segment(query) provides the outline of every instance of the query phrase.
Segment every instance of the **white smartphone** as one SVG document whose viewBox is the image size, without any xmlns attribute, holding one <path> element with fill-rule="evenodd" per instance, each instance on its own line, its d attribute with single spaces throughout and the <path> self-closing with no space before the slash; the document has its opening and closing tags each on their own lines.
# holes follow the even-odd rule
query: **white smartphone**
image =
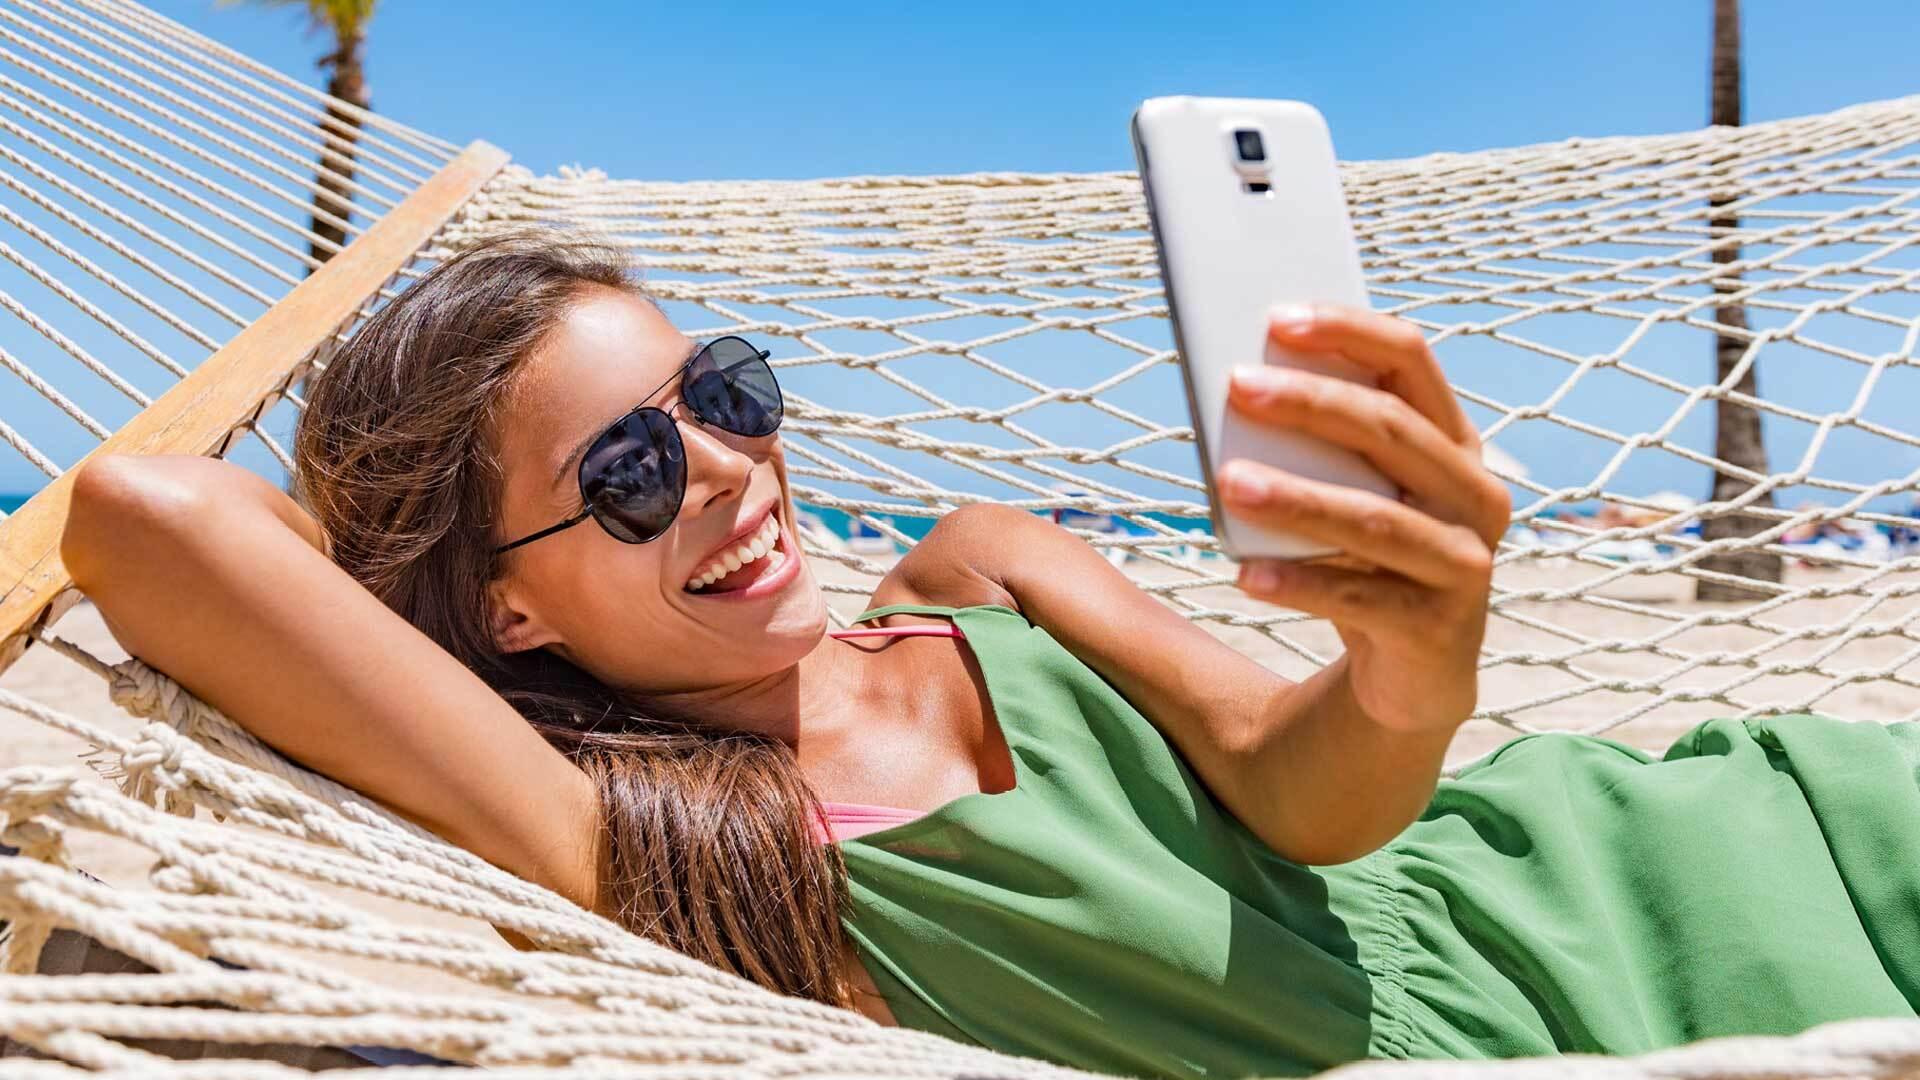
<svg viewBox="0 0 1920 1080">
<path fill-rule="evenodd" d="M 1361 455 L 1313 436 L 1256 425 L 1227 405 L 1231 369 L 1260 362 L 1299 368 L 1372 384 L 1372 373 L 1338 356 L 1282 350 L 1268 336 L 1269 312 L 1278 304 L 1319 302 L 1365 308 L 1369 301 L 1327 127 L 1318 110 L 1301 102 L 1185 97 L 1150 98 L 1133 114 L 1133 138 L 1182 367 L 1216 534 L 1231 556 L 1300 559 L 1336 554 L 1338 550 L 1294 534 L 1261 527 L 1225 512 L 1213 478 L 1224 461 L 1241 458 L 1264 462 L 1303 476 L 1398 498 L 1398 488 Z"/>
</svg>

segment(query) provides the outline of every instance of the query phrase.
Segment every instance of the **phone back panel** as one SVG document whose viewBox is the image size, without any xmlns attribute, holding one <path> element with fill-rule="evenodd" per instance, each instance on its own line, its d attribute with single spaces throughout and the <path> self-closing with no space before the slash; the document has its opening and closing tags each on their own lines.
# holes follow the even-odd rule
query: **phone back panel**
<svg viewBox="0 0 1920 1080">
<path fill-rule="evenodd" d="M 1213 478 L 1219 463 L 1239 457 L 1265 462 L 1300 475 L 1397 497 L 1397 488 L 1360 455 L 1306 435 L 1254 425 L 1226 406 L 1230 370 L 1259 361 L 1306 369 L 1373 384 L 1372 373 L 1335 356 L 1281 350 L 1267 335 L 1269 312 L 1278 304 L 1320 302 L 1365 308 L 1368 298 L 1327 127 L 1316 109 L 1299 102 L 1174 97 L 1150 99 L 1134 115 L 1134 138 L 1159 248 L 1163 281 L 1168 294 L 1217 534 L 1234 557 L 1303 558 L 1335 553 L 1325 545 L 1235 519 L 1223 512 Z M 1234 130 L 1260 130 L 1266 148 L 1265 194 L 1248 191 L 1248 177 L 1236 164 Z"/>
</svg>

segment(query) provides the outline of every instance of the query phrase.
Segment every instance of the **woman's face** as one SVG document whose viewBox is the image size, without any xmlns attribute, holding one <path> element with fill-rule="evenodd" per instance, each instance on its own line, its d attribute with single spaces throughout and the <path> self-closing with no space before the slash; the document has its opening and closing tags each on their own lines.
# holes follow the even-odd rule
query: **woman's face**
<svg viewBox="0 0 1920 1080">
<path fill-rule="evenodd" d="M 504 473 L 497 542 L 514 540 L 573 516 L 583 507 L 577 466 L 588 443 L 664 383 L 648 404 L 672 414 L 685 448 L 686 489 L 680 512 L 663 536 L 644 544 L 623 543 L 591 519 L 503 555 L 502 576 L 490 585 L 495 642 L 505 651 L 550 647 L 610 686 L 636 693 L 696 692 L 759 678 L 792 666 L 818 643 L 827 626 L 824 598 L 791 533 L 792 509 L 779 439 L 736 436 L 699 422 L 681 402 L 677 373 L 696 348 L 650 302 L 624 291 L 592 286 L 536 351 L 524 361 L 490 432 Z M 733 561 L 739 566 L 718 580 L 691 590 L 688 584 Z M 739 560 L 769 535 L 775 536 L 771 552 L 749 562 Z"/>
</svg>

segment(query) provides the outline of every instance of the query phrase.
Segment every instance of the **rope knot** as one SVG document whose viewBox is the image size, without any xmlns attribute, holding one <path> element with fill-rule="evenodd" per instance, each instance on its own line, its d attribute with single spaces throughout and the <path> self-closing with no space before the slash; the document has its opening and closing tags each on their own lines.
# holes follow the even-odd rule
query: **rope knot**
<svg viewBox="0 0 1920 1080">
<path fill-rule="evenodd" d="M 170 727 L 158 723 L 147 725 L 122 756 L 122 763 L 128 774 L 151 771 L 171 772 L 178 769 L 186 749 L 185 740 Z"/>
<path fill-rule="evenodd" d="M 113 666 L 113 675 L 110 686 L 110 696 L 115 705 L 136 716 L 152 720 L 162 720 L 183 732 L 191 733 L 196 717 L 196 701 L 187 691 L 171 678 L 135 659 L 129 659 Z"/>
<path fill-rule="evenodd" d="M 65 802 L 77 778 L 71 771 L 40 767 L 23 767 L 0 773 L 0 843 L 16 849 L 25 857 L 64 867 L 62 831 L 59 825 L 46 819 L 49 813 Z"/>
<path fill-rule="evenodd" d="M 76 776 L 72 771 L 39 766 L 27 766 L 0 772 L 0 814 L 13 821 L 42 813 L 64 799 L 75 783 Z"/>
<path fill-rule="evenodd" d="M 120 756 L 119 769 L 121 789 L 129 796 L 174 814 L 192 815 L 192 805 L 185 795 L 194 782 L 185 767 L 188 755 L 195 747 L 189 738 L 165 723 L 154 722 L 145 725 Z"/>
</svg>

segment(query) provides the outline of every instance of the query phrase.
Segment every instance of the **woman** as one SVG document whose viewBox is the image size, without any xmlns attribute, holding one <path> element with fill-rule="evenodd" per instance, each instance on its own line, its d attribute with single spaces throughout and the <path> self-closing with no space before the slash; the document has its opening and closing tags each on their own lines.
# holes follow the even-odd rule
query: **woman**
<svg viewBox="0 0 1920 1080">
<path fill-rule="evenodd" d="M 368 322 L 315 381 L 296 444 L 305 509 L 256 477 L 213 459 L 105 458 L 78 477 L 63 554 L 122 642 L 295 759 L 350 784 L 489 860 L 674 947 L 772 987 L 963 1039 L 1103 1071 L 1186 1076 L 1300 1073 L 1362 1056 L 1472 1056 L 1646 1049 L 1724 1032 L 1783 1031 L 1842 1016 L 1910 1014 L 1920 986 L 1914 730 L 1801 718 L 1706 724 L 1659 763 L 1600 739 L 1523 738 L 1463 778 L 1435 786 L 1447 741 L 1473 707 L 1492 554 L 1510 507 L 1419 333 L 1393 318 L 1340 309 L 1276 311 L 1270 332 L 1292 347 L 1339 352 L 1380 374 L 1379 390 L 1281 370 L 1242 371 L 1232 402 L 1256 421 L 1323 436 L 1366 455 L 1408 492 L 1399 503 L 1239 461 L 1221 470 L 1225 496 L 1247 517 L 1316 537 L 1376 569 L 1259 563 L 1241 569 L 1247 594 L 1331 619 L 1347 652 L 1298 685 L 1257 666 L 1141 593 L 1078 539 L 1027 513 L 981 506 L 952 513 L 881 582 L 861 623 L 889 637 L 828 634 L 823 597 L 793 538 L 777 386 L 761 349 L 738 338 L 689 342 L 624 277 L 619 256 L 582 244 L 519 236 L 444 262 Z"/>
</svg>

